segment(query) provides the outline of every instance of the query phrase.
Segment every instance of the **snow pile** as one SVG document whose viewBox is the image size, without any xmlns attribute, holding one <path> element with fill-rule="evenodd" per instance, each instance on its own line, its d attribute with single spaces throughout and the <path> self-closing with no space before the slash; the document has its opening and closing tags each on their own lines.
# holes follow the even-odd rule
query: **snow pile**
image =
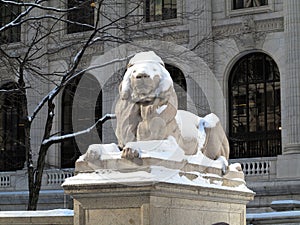
<svg viewBox="0 0 300 225">
<path fill-rule="evenodd" d="M 238 187 L 233 187 L 223 186 L 222 178 L 214 174 L 208 174 L 204 175 L 198 172 L 192 172 L 186 173 L 176 169 L 170 169 L 163 166 L 150 166 L 148 171 L 144 171 L 122 172 L 114 170 L 105 169 L 97 170 L 92 173 L 80 173 L 73 177 L 67 178 L 63 185 L 64 186 L 73 185 L 96 184 L 123 184 L 129 186 L 143 185 L 152 184 L 157 182 L 164 183 L 169 183 L 212 188 L 215 188 L 227 190 L 234 190 L 244 192 L 253 192 L 248 189 L 244 183 L 241 183 Z"/>
<path fill-rule="evenodd" d="M 110 144 L 94 144 L 90 145 L 87 151 L 84 155 L 80 156 L 77 162 L 80 162 L 90 160 L 100 160 L 115 159 L 119 159 L 121 158 L 121 154 L 120 150 L 116 144 L 112 143 Z"/>
</svg>

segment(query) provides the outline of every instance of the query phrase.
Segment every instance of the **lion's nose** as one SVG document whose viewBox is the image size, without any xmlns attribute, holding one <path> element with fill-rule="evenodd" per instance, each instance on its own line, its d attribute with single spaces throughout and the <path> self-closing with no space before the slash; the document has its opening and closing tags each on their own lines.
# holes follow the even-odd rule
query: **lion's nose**
<svg viewBox="0 0 300 225">
<path fill-rule="evenodd" d="M 144 73 L 141 73 L 136 76 L 137 79 L 147 78 L 151 77 L 149 75 Z"/>
</svg>

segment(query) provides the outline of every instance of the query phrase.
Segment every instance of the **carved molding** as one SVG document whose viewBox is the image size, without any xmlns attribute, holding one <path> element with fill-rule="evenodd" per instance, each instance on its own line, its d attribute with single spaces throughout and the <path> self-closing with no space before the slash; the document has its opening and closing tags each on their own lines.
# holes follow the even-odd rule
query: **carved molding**
<svg viewBox="0 0 300 225">
<path fill-rule="evenodd" d="M 228 24 L 229 25 L 214 26 L 213 29 L 213 33 L 214 37 L 218 38 L 222 38 L 243 34 L 250 32 L 264 32 L 268 33 L 273 32 L 280 32 L 284 30 L 284 21 L 283 17 L 264 20 L 255 21 L 253 20 L 253 16 L 245 16 L 242 23 Z"/>
<path fill-rule="evenodd" d="M 250 15 L 262 13 L 270 12 L 274 11 L 274 1 L 272 0 L 268 0 L 268 4 L 266 5 L 261 6 L 247 7 L 239 9 L 233 9 L 233 1 L 231 0 L 226 0 L 226 16 L 228 17 L 232 17 L 243 16 L 248 14 Z"/>
<path fill-rule="evenodd" d="M 262 48 L 266 37 L 266 33 L 264 32 L 261 32 L 257 33 L 251 33 L 239 35 L 237 35 L 233 37 L 236 42 L 239 49 L 241 51 L 249 49 L 258 48 Z"/>
<path fill-rule="evenodd" d="M 264 42 L 266 37 L 267 33 L 276 32 L 280 32 L 284 31 L 284 23 L 283 18 L 279 18 L 257 21 L 255 21 L 252 15 L 242 17 L 242 22 L 237 24 L 233 24 L 218 26 L 213 27 L 213 34 L 215 39 L 221 39 L 231 37 L 236 41 L 239 50 L 244 50 L 256 48 L 262 48 Z"/>
<path fill-rule="evenodd" d="M 148 40 L 152 38 L 154 39 L 164 41 L 173 42 L 177 44 L 181 44 L 188 43 L 189 39 L 189 32 L 187 31 L 179 31 L 175 32 L 166 32 L 162 34 L 157 33 L 152 35 L 154 36 L 152 37 L 148 34 L 147 36 L 142 35 L 139 37 L 133 38 L 136 40 Z"/>
</svg>

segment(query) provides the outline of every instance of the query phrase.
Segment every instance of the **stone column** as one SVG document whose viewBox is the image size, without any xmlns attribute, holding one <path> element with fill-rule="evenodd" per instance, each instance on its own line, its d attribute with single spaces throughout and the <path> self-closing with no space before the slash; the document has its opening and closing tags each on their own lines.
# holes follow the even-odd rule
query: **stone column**
<svg viewBox="0 0 300 225">
<path fill-rule="evenodd" d="M 300 0 L 285 0 L 284 3 L 285 16 L 284 21 L 285 35 L 286 57 L 286 71 L 284 75 L 283 73 L 281 78 L 282 82 L 282 101 L 283 131 L 282 131 L 284 147 L 283 154 L 291 154 L 296 153 L 300 154 L 300 13 Z"/>
<path fill-rule="evenodd" d="M 198 70 L 199 82 L 189 78 L 187 80 L 188 94 L 191 98 L 188 102 L 188 111 L 193 111 L 200 116 L 204 116 L 213 111 L 215 113 L 221 118 L 222 124 L 225 124 L 224 116 L 224 112 L 225 107 L 218 107 L 223 106 L 224 101 L 219 103 L 220 98 L 215 98 L 215 102 L 210 102 L 205 96 L 215 96 L 215 90 L 219 89 L 219 84 L 214 74 L 213 75 L 214 59 L 213 55 L 214 49 L 212 35 L 212 0 L 190 0 L 186 4 L 188 21 L 187 22 L 189 26 L 189 43 L 188 47 L 204 61 L 211 71 L 207 71 L 203 66 L 199 65 Z M 195 112 L 194 109 L 198 109 Z"/>
<path fill-rule="evenodd" d="M 213 63 L 213 53 L 212 30 L 212 2 L 209 0 L 204 0 L 200 1 L 194 0 L 188 3 L 187 10 L 189 29 L 189 36 L 190 34 L 189 48 L 191 49 L 198 55 L 211 67 Z"/>
</svg>

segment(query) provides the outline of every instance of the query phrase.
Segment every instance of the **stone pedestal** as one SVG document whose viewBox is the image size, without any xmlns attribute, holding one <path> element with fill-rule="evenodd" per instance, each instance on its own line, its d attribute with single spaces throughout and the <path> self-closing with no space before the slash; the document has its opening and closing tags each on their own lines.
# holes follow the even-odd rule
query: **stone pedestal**
<svg viewBox="0 0 300 225">
<path fill-rule="evenodd" d="M 122 184 L 118 182 L 82 182 L 78 179 L 70 180 L 62 185 L 66 193 L 72 195 L 74 199 L 74 225 L 105 225 L 112 224 L 145 225 L 193 225 L 197 224 L 206 225 L 211 225 L 217 223 L 224 222 L 231 225 L 241 225 L 246 224 L 246 204 L 253 199 L 253 193 L 249 191 L 236 190 L 226 187 L 213 188 L 209 186 L 198 186 L 151 181 Z"/>
</svg>

